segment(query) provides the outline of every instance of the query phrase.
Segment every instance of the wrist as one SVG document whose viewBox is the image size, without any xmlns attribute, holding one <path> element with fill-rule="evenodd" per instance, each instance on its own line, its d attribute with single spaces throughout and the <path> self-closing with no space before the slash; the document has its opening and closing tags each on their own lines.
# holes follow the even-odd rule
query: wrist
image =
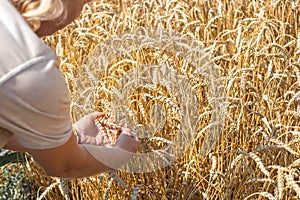
<svg viewBox="0 0 300 200">
<path fill-rule="evenodd" d="M 73 133 L 76 137 L 77 139 L 77 143 L 80 144 L 81 144 L 81 138 L 80 134 L 75 127 L 74 125 L 73 128 Z"/>
</svg>

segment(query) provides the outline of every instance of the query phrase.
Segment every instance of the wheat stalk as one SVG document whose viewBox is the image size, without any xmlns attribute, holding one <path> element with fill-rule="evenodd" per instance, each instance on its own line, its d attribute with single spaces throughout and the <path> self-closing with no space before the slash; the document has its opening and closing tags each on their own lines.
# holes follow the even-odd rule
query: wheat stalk
<svg viewBox="0 0 300 200">
<path fill-rule="evenodd" d="M 115 99 L 127 98 L 121 110 L 138 130 L 148 127 L 150 111 L 152 123 L 163 119 L 163 123 L 151 138 L 143 139 L 141 146 L 146 150 L 153 151 L 160 145 L 170 147 L 166 152 L 158 152 L 159 159 L 166 159 L 172 165 L 155 171 L 155 166 L 149 165 L 154 171 L 142 174 L 118 172 L 117 176 L 126 183 L 127 188 L 133 188 L 133 192 L 123 188 L 122 184 L 116 184 L 107 176 L 98 176 L 83 180 L 77 180 L 68 185 L 68 194 L 71 199 L 101 199 L 105 198 L 128 199 L 132 198 L 155 199 L 264 199 L 280 199 L 298 198 L 298 193 L 290 194 L 288 190 L 293 191 L 298 188 L 299 147 L 297 145 L 299 138 L 299 86 L 299 61 L 300 49 L 298 20 L 299 12 L 299 1 L 268 0 L 264 1 L 228 1 L 222 0 L 200 1 L 168 1 L 162 0 L 128 1 L 95 0 L 89 3 L 78 20 L 55 35 L 44 39 L 57 53 L 61 62 L 61 69 L 68 83 L 72 98 L 72 115 L 75 121 L 87 113 L 97 110 L 113 114 Z M 199 113 L 194 113 L 197 117 L 193 140 L 184 153 L 175 162 L 170 150 L 178 143 L 172 140 L 176 134 L 185 134 L 181 131 L 185 118 L 180 111 L 189 99 L 178 99 L 178 91 L 172 91 L 174 84 L 178 83 L 178 78 L 188 81 L 199 104 Z M 223 101 L 221 95 L 226 96 L 226 113 L 217 113 L 226 116 L 219 141 L 211 148 L 212 140 L 215 136 L 209 133 L 217 125 L 211 125 L 211 119 L 219 119 L 213 111 L 217 101 Z M 31 162 L 28 177 L 39 187 L 49 187 L 56 180 L 46 176 Z M 158 66 L 144 85 L 140 82 L 137 90 L 131 94 L 130 87 L 135 86 L 130 73 L 136 70 L 141 74 L 150 65 Z M 60 199 L 64 198 L 59 189 L 52 185 L 43 196 L 48 199 Z M 174 40 L 167 34 L 162 34 L 154 40 L 150 38 L 152 28 L 176 31 Z M 97 123 L 103 132 L 118 128 L 123 124 L 112 123 L 107 120 Z M 138 27 L 142 27 L 144 34 L 135 45 L 131 42 Z M 164 115 L 155 115 L 154 104 L 163 107 Z M 214 99 L 212 94 L 219 91 L 221 81 L 225 92 Z M 209 75 L 209 71 L 220 71 L 220 79 Z M 166 68 L 170 73 L 161 78 L 157 73 Z M 121 78 L 129 81 L 124 84 L 125 91 L 118 85 Z M 219 65 L 217 70 L 211 67 L 212 63 Z M 114 54 L 117 47 L 121 49 L 120 54 Z M 169 42 L 154 46 L 165 39 Z M 186 53 L 176 53 L 177 48 Z M 186 121 L 188 127 L 194 122 Z M 209 63 L 207 59 L 205 53 L 209 54 Z M 247 162 L 248 157 L 255 162 Z M 253 176 L 258 171 L 261 176 Z M 132 32 L 122 36 L 126 32 Z"/>
</svg>

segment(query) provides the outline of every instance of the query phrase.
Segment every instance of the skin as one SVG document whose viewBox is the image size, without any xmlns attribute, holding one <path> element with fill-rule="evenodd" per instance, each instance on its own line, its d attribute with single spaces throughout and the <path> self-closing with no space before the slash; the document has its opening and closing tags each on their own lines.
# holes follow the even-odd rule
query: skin
<svg viewBox="0 0 300 200">
<path fill-rule="evenodd" d="M 77 139 L 73 133 L 71 137 L 65 144 L 54 148 L 41 150 L 39 149 L 32 149 L 24 147 L 20 144 L 14 135 L 4 147 L 6 149 L 23 152 L 28 152 L 34 159 L 45 171 L 47 175 L 52 176 L 66 178 L 74 178 L 85 177 L 94 175 L 112 170 L 114 170 L 95 159 L 85 148 L 83 144 L 77 144 Z M 77 122 L 76 121 L 75 127 L 78 131 L 81 139 L 81 143 L 99 145 L 99 155 L 104 154 L 113 148 L 115 155 L 112 159 L 118 158 L 120 166 L 129 160 L 128 154 L 122 155 L 124 151 L 136 153 L 138 149 L 139 145 L 138 137 L 132 133 L 130 129 L 124 126 L 120 135 L 116 143 L 115 147 L 107 146 L 103 143 L 103 139 L 99 138 L 98 129 L 94 122 L 94 120 L 105 115 L 104 113 L 95 112 L 85 116 Z M 63 0 L 65 11 L 59 18 L 49 21 L 43 21 L 36 33 L 39 37 L 49 35 L 61 29 L 73 21 L 79 16 L 84 4 L 88 2 L 87 0 Z M 119 151 L 121 148 L 123 151 Z"/>
<path fill-rule="evenodd" d="M 32 149 L 23 147 L 14 136 L 11 139 L 3 148 L 6 149 L 23 152 L 28 152 L 34 159 L 44 170 L 47 175 L 52 176 L 66 178 L 77 178 L 90 176 L 109 171 L 114 170 L 98 161 L 87 151 L 83 145 L 77 144 L 77 138 L 73 133 L 71 138 L 64 144 L 55 148 L 40 150 Z M 111 148 L 120 149 L 133 153 L 137 152 L 139 145 L 139 141 L 137 136 L 131 132 L 130 128 L 123 127 L 122 132 L 117 141 L 115 147 L 106 147 L 101 144 L 100 145 L 102 149 L 98 149 L 100 154 L 111 150 Z M 98 130 L 93 121 L 100 116 L 104 116 L 104 113 L 95 112 L 85 116 L 80 121 L 81 123 L 80 128 L 85 129 L 85 132 L 79 132 L 85 143 L 97 145 L 95 137 L 98 135 Z M 120 158 L 120 166 L 126 163 L 130 158 L 126 160 L 122 159 L 122 151 L 118 151 L 112 160 L 118 157 Z M 123 156 L 129 156 L 127 154 Z"/>
<path fill-rule="evenodd" d="M 40 28 L 36 31 L 36 33 L 39 37 L 46 36 L 50 35 L 63 28 L 75 20 L 80 14 L 84 5 L 91 0 L 62 0 L 65 9 L 61 16 L 56 19 L 47 21 L 42 21 L 41 24 Z"/>
</svg>

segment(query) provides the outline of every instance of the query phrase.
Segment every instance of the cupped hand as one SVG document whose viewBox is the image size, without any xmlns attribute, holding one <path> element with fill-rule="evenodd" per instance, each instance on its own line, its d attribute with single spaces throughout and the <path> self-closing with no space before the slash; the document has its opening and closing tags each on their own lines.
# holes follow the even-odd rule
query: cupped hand
<svg viewBox="0 0 300 200">
<path fill-rule="evenodd" d="M 138 151 L 139 147 L 139 140 L 136 134 L 130 130 L 130 129 L 125 126 L 123 128 L 122 126 L 122 131 L 117 141 L 116 142 L 116 147 L 117 147 L 130 152 L 135 153 Z"/>
<path fill-rule="evenodd" d="M 100 134 L 98 134 L 99 132 L 99 130 L 95 123 L 96 118 L 105 117 L 105 113 L 97 112 L 93 112 L 83 117 L 73 125 L 75 129 L 76 130 L 77 130 L 79 137 L 79 143 L 84 144 L 91 144 L 102 145 L 107 144 L 107 141 L 104 140 L 104 136 Z"/>
</svg>

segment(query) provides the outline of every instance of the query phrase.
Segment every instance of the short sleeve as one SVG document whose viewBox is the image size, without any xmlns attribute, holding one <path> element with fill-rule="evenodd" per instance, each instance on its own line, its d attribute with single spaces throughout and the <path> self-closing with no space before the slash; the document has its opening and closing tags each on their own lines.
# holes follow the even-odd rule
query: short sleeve
<svg viewBox="0 0 300 200">
<path fill-rule="evenodd" d="M 0 0 L 0 41 L 1 39 L 0 58 L 0 127 L 14 134 L 24 147 L 35 149 L 44 149 L 56 147 L 61 145 L 68 141 L 71 135 L 72 131 L 69 106 L 70 102 L 69 97 L 69 92 L 65 81 L 61 73 L 58 68 L 58 61 L 54 51 L 50 48 L 32 31 L 30 27 L 13 5 L 10 0 Z M 3 140 L 8 140 L 6 136 Z"/>
<path fill-rule="evenodd" d="M 1 96 L 0 126 L 2 126 L 15 134 L 19 142 L 25 147 L 33 149 L 42 149 L 53 148 L 61 145 L 68 141 L 72 133 L 72 124 L 70 118 L 70 101 L 68 88 L 63 76 L 57 67 L 58 63 L 56 60 L 47 60 L 38 62 L 19 73 L 13 77 L 2 86 L 0 94 Z"/>
</svg>

